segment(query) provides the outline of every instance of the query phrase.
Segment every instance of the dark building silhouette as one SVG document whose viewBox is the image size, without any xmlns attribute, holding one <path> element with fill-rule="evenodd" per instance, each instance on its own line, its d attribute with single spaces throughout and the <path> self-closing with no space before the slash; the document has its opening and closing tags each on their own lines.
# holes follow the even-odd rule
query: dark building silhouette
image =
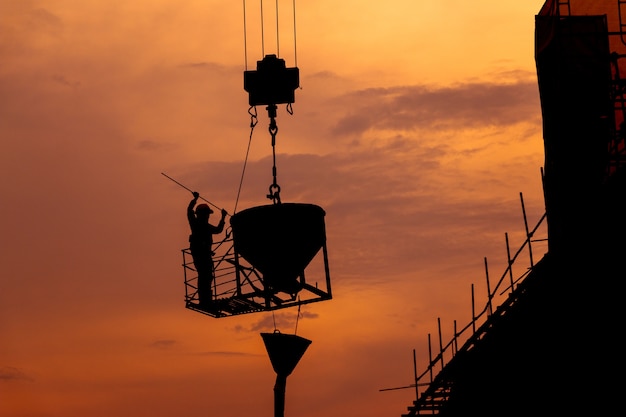
<svg viewBox="0 0 626 417">
<path fill-rule="evenodd" d="M 621 341 L 623 320 L 623 282 L 626 277 L 626 202 L 624 107 L 626 59 L 626 0 L 548 1 L 535 18 L 535 54 L 542 112 L 545 159 L 543 178 L 548 236 L 548 252 L 511 288 L 509 296 L 497 308 L 489 306 L 483 322 L 465 328 L 470 335 L 462 340 L 456 332 L 453 341 L 431 359 L 427 370 L 416 377 L 417 397 L 403 416 L 427 415 L 456 416 L 594 416 L 617 415 L 623 412 L 624 365 Z"/>
</svg>

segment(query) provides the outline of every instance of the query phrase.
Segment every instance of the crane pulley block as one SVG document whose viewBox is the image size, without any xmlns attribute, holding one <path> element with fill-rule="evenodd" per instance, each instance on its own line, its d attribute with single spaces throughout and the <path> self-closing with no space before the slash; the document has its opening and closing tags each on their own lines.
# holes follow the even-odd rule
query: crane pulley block
<svg viewBox="0 0 626 417">
<path fill-rule="evenodd" d="M 295 100 L 295 91 L 299 86 L 299 69 L 296 67 L 287 68 L 284 60 L 276 57 L 278 56 L 271 54 L 265 56 L 261 61 L 257 61 L 257 70 L 244 71 L 244 90 L 249 93 L 249 106 L 264 105 L 272 105 L 293 103 Z"/>
</svg>

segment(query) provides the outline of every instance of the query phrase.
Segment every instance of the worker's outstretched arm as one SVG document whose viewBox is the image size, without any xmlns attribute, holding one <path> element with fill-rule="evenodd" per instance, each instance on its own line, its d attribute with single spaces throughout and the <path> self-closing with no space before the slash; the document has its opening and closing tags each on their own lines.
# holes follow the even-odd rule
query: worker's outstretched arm
<svg viewBox="0 0 626 417">
<path fill-rule="evenodd" d="M 187 208 L 187 216 L 190 223 L 195 219 L 194 208 L 196 204 L 199 197 L 199 193 L 197 192 L 193 192 L 193 198 L 190 202 Z"/>
<path fill-rule="evenodd" d="M 222 232 L 225 225 L 225 218 L 227 214 L 227 210 L 223 209 L 221 211 L 221 217 L 220 221 L 216 227 L 216 232 L 214 233 L 220 233 Z"/>
</svg>

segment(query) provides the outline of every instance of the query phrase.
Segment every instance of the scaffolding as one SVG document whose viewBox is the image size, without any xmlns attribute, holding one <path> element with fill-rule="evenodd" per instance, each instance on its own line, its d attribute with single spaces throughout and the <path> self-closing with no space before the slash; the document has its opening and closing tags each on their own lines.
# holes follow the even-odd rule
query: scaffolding
<svg viewBox="0 0 626 417">
<path fill-rule="evenodd" d="M 478 371 L 475 363 L 481 352 L 494 353 L 494 346 L 516 346 L 502 334 L 505 327 L 512 324 L 521 312 L 538 315 L 532 325 L 541 323 L 545 309 L 538 308 L 529 313 L 527 299 L 536 300 L 537 291 L 549 289 L 551 296 L 570 295 L 562 300 L 554 300 L 554 311 L 576 312 L 577 300 L 599 290 L 581 285 L 590 273 L 610 278 L 623 276 L 623 268 L 615 254 L 621 255 L 623 246 L 612 246 L 621 224 L 615 225 L 615 219 L 623 217 L 623 177 L 626 165 L 626 67 L 622 58 L 626 58 L 625 24 L 626 0 L 547 0 L 536 19 L 536 60 L 542 107 L 546 164 L 542 173 L 546 210 L 534 227 L 529 228 L 523 198 L 520 192 L 526 236 L 519 250 L 511 257 L 508 236 L 506 234 L 507 266 L 492 291 L 486 257 L 487 304 L 475 314 L 474 289 L 472 284 L 472 320 L 459 331 L 455 320 L 453 338 L 443 345 L 441 322 L 438 318 L 438 353 L 434 356 L 431 337 L 428 333 L 428 366 L 418 375 L 414 350 L 414 383 L 408 386 L 381 390 L 415 388 L 416 399 L 403 417 L 426 415 L 467 413 L 470 404 L 477 410 L 484 409 L 487 398 L 464 397 L 470 380 L 462 375 Z M 516 381 L 517 375 L 542 371 L 542 365 L 562 371 L 570 367 L 567 361 L 552 363 L 542 357 L 542 346 L 534 345 L 522 364 L 531 368 L 507 376 L 507 381 L 487 380 L 503 373 L 493 372 L 502 365 L 494 358 L 489 358 L 491 369 L 479 387 L 499 388 L 497 384 L 505 384 L 500 391 L 524 389 L 523 382 Z M 594 402 L 578 402 L 569 390 L 554 401 L 555 405 L 575 409 L 585 406 L 594 408 Z M 545 228 L 550 251 L 536 264 L 533 243 L 547 239 L 536 239 L 536 233 Z M 519 263 L 521 253 L 527 253 L 529 265 L 517 279 L 513 272 L 513 263 Z M 548 273 L 554 275 L 555 269 L 563 274 L 546 286 L 538 287 Z M 576 352 L 586 355 L 593 375 L 595 358 L 581 347 Z M 502 343 L 489 346 L 488 340 L 497 340 L 500 335 Z M 567 264 L 572 259 L 579 259 L 580 264 L 573 267 Z M 506 400 L 516 399 L 525 394 L 516 392 Z M 543 395 L 552 391 L 548 380 Z M 565 279 L 577 281 L 564 288 Z M 464 382 L 465 394 L 456 395 Z M 563 381 L 569 387 L 575 386 L 576 381 Z M 553 330 L 542 327 L 544 337 Z M 528 410 L 538 402 L 529 400 Z M 576 321 L 564 327 L 571 330 Z M 533 335 L 534 327 L 524 335 Z M 501 412 L 492 406 L 490 412 Z M 556 335 L 548 342 L 556 343 Z M 478 391 L 469 389 L 475 397 Z"/>
<path fill-rule="evenodd" d="M 447 344 L 443 344 L 441 320 L 437 319 L 439 352 L 433 357 L 432 335 L 428 333 L 428 365 L 422 373 L 417 373 L 415 350 L 413 352 L 414 374 L 414 383 L 403 387 L 380 389 L 384 391 L 411 388 L 415 388 L 416 398 L 412 405 L 408 407 L 408 412 L 401 417 L 412 417 L 418 415 L 436 415 L 445 404 L 454 386 L 454 378 L 448 371 L 468 352 L 474 349 L 489 332 L 492 327 L 514 306 L 526 290 L 524 283 L 536 266 L 535 260 L 536 252 L 532 243 L 547 242 L 545 227 L 545 212 L 531 229 L 529 225 L 522 192 L 520 198 L 525 230 L 525 240 L 512 256 L 508 233 L 505 233 L 505 238 L 507 257 L 507 266 L 492 290 L 489 275 L 488 260 L 484 257 L 485 274 L 487 290 L 487 302 L 481 310 L 476 312 L 474 285 L 471 286 L 471 306 L 472 320 L 461 329 L 456 328 L 458 322 L 454 321 L 453 337 Z M 519 259 L 528 259 L 529 266 L 518 276 L 514 275 L 513 266 Z M 494 305 L 504 298 L 504 300 L 494 309 Z"/>
</svg>

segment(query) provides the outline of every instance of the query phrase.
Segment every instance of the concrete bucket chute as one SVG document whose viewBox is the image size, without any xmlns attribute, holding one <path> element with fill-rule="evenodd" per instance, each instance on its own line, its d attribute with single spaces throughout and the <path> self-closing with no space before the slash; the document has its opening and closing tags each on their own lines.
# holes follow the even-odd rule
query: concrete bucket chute
<svg viewBox="0 0 626 417">
<path fill-rule="evenodd" d="M 274 333 L 261 333 L 272 366 L 276 374 L 283 376 L 289 376 L 293 371 L 308 347 L 312 341 L 296 335 L 279 333 L 275 331 Z"/>
<path fill-rule="evenodd" d="M 308 347 L 312 341 L 293 334 L 283 334 L 277 331 L 273 333 L 261 333 L 268 354 L 273 368 L 277 376 L 274 388 L 274 417 L 284 417 L 286 382 L 287 378 L 293 371 Z"/>
<path fill-rule="evenodd" d="M 272 292 L 284 292 L 293 296 L 299 292 L 304 284 L 304 270 L 326 242 L 324 217 L 325 213 L 321 207 L 312 204 L 292 203 L 277 204 L 253 207 L 242 211 L 232 216 L 231 221 L 235 251 L 262 274 L 265 288 Z"/>
</svg>

